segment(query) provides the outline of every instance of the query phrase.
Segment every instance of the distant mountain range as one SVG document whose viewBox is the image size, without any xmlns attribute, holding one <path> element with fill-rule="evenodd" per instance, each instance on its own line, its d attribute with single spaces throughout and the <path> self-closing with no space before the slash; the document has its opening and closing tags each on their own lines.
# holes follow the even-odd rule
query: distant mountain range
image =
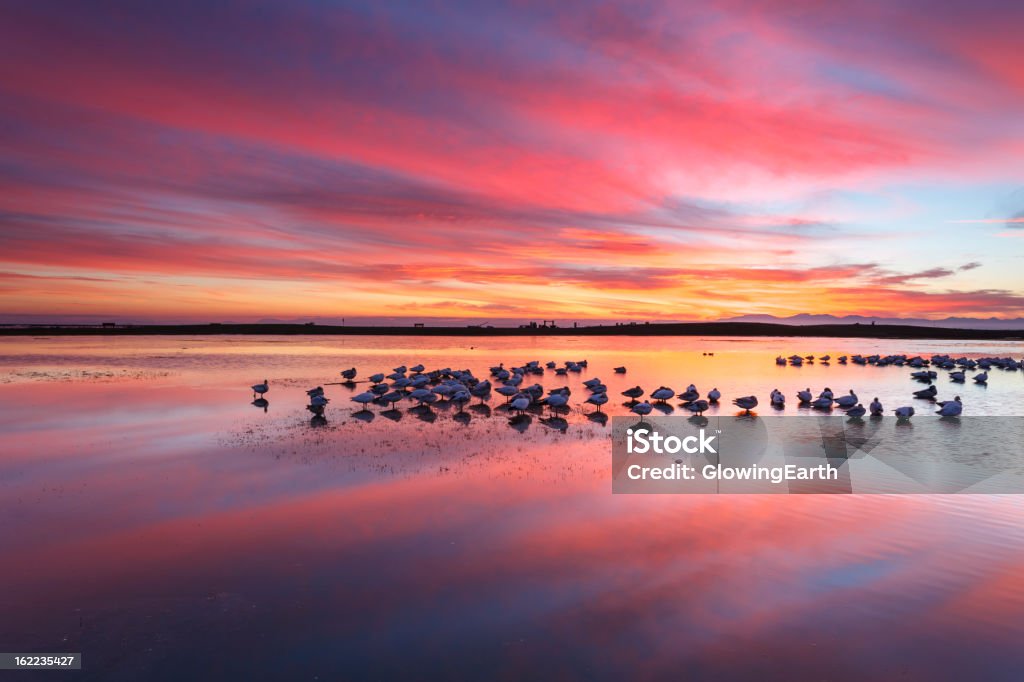
<svg viewBox="0 0 1024 682">
<path fill-rule="evenodd" d="M 793 325 L 850 324 L 906 325 L 939 328 L 1010 330 L 1024 329 L 1024 318 L 999 319 L 994 317 L 986 318 L 950 317 L 936 320 L 920 318 L 900 318 L 870 317 L 853 315 L 843 316 L 836 316 L 825 314 L 799 314 L 786 317 L 778 317 L 771 315 L 746 315 L 724 319 L 721 321 L 784 324 Z"/>
</svg>

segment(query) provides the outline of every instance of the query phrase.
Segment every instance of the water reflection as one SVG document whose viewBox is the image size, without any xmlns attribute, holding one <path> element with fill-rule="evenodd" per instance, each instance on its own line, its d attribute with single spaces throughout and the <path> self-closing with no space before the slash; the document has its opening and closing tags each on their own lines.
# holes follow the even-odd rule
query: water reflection
<svg viewBox="0 0 1024 682">
<path fill-rule="evenodd" d="M 569 424 L 565 418 L 556 416 L 545 418 L 540 418 L 541 423 L 549 428 L 560 431 L 564 433 L 568 428 Z"/>
<path fill-rule="evenodd" d="M 253 400 L 251 404 L 256 407 L 262 409 L 265 413 L 268 412 L 269 402 L 266 398 L 258 398 Z"/>
<path fill-rule="evenodd" d="M 488 418 L 491 417 L 492 411 L 491 407 L 489 405 L 482 403 L 469 406 L 467 409 L 475 413 L 484 418 Z"/>
<path fill-rule="evenodd" d="M 532 417 L 524 412 L 515 415 L 508 419 L 509 426 L 520 433 L 524 433 L 529 427 L 532 422 Z"/>
<path fill-rule="evenodd" d="M 340 671 L 347 678 L 506 677 L 551 670 L 567 678 L 761 677 L 770 666 L 788 679 L 1017 679 L 1024 662 L 1018 643 L 1024 634 L 1024 502 L 1020 496 L 625 496 L 609 494 L 607 417 L 627 413 L 612 399 L 606 411 L 583 413 L 581 379 L 600 375 L 613 398 L 634 384 L 718 385 L 725 400 L 779 388 L 791 398 L 804 386 L 849 385 L 894 407 L 907 403 L 911 383 L 906 370 L 839 364 L 776 367 L 771 358 L 796 351 L 1002 353 L 1013 349 L 959 343 L 825 340 L 517 339 L 467 340 L 339 339 L 222 339 L 75 339 L 6 348 L 8 383 L 0 383 L 0 535 L 3 608 L 18 618 L 0 618 L 0 641 L 28 650 L 73 650 L 87 652 L 90 679 L 202 679 L 227 654 L 236 677 L 298 680 Z M 431 408 L 355 412 L 348 398 L 359 386 L 331 386 L 341 368 L 384 369 L 423 358 L 426 365 L 487 367 L 508 358 L 590 357 L 589 368 L 543 383 L 573 387 L 573 411 L 509 413 L 500 398 L 437 415 Z M 966 414 L 1020 414 L 1024 402 L 1021 375 L 994 371 L 986 391 L 960 385 Z M 884 427 L 916 454 L 935 445 L 890 415 L 851 425 L 845 438 L 862 448 Z M 275 395 L 275 414 L 253 412 L 248 386 L 266 371 Z M 717 419 L 755 429 L 764 420 L 726 409 L 686 420 L 704 428 Z M 136 372 L 127 379 L 66 380 L 68 367 Z M 337 399 L 319 414 L 306 411 L 306 388 L 320 384 Z M 952 436 L 970 431 L 952 418 L 939 421 Z M 964 463 L 994 456 L 964 448 Z M 625 377 L 607 369 L 620 363 L 630 366 Z M 1019 443 L 989 449 L 1019 454 Z M 900 463 L 906 476 L 928 474 Z M 913 419 L 940 419 L 924 410 Z M 545 427 L 529 429 L 536 415 Z"/>
<path fill-rule="evenodd" d="M 433 411 L 429 405 L 421 405 L 408 410 L 413 413 L 414 413 L 417 418 L 423 422 L 432 423 L 437 420 L 437 414 Z"/>
</svg>

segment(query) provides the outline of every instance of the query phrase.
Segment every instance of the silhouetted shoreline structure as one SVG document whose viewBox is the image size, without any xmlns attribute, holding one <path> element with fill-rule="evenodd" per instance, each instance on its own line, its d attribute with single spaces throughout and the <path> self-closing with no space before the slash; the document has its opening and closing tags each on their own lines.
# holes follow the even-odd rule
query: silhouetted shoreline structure
<svg viewBox="0 0 1024 682">
<path fill-rule="evenodd" d="M 176 325 L 16 325 L 0 325 L 0 336 L 60 336 L 93 335 L 125 336 L 138 335 L 374 335 L 397 336 L 532 336 L 539 335 L 560 336 L 567 335 L 590 336 L 728 336 L 751 337 L 819 337 L 918 339 L 1019 340 L 1024 340 L 1024 330 L 942 328 L 910 325 L 870 325 L 848 324 L 795 325 L 742 322 L 612 324 L 566 327 L 534 323 L 517 327 L 470 326 L 429 326 L 419 323 L 404 326 L 338 325 L 219 323 Z"/>
</svg>

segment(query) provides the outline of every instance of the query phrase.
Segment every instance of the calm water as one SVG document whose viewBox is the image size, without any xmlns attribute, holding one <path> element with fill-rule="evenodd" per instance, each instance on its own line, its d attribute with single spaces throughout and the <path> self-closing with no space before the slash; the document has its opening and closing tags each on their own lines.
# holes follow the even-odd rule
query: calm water
<svg viewBox="0 0 1024 682">
<path fill-rule="evenodd" d="M 573 338 L 539 339 L 255 338 L 0 339 L 0 650 L 82 651 L 85 679 L 372 679 L 442 675 L 477 678 L 714 677 L 721 679 L 1021 679 L 1024 674 L 1024 496 L 627 496 L 610 494 L 608 426 L 586 419 L 581 380 L 599 375 L 614 396 L 629 386 L 721 389 L 724 403 L 717 415 L 733 414 L 732 397 L 781 389 L 793 404 L 797 389 L 856 390 L 865 404 L 877 395 L 888 408 L 914 403 L 921 419 L 935 418 L 911 393 L 908 368 L 843 366 L 776 367 L 779 353 L 949 353 L 955 355 L 1024 355 L 1022 344 L 818 339 Z M 353 417 L 352 388 L 325 385 L 354 364 L 363 376 L 402 364 L 473 369 L 481 377 L 497 362 L 513 365 L 532 360 L 589 360 L 582 375 L 536 377 L 547 389 L 566 384 L 575 390 L 567 428 L 549 428 L 536 414 L 523 432 L 510 428 L 498 395 L 464 421 L 442 406 L 425 416 L 402 407 L 401 419 Z M 962 395 L 966 415 L 1024 415 L 1024 372 L 992 371 L 988 388 L 937 381 L 941 399 Z M 331 399 L 325 426 L 311 427 L 304 390 L 322 383 Z M 267 411 L 252 406 L 250 384 L 270 379 Z M 626 408 L 613 398 L 606 411 L 622 415 Z"/>
</svg>

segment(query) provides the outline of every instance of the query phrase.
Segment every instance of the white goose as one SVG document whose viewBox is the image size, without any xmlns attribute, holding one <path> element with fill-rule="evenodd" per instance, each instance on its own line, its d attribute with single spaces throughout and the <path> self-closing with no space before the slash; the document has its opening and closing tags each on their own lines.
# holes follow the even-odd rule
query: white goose
<svg viewBox="0 0 1024 682">
<path fill-rule="evenodd" d="M 690 402 L 699 399 L 700 395 L 694 384 L 690 384 L 687 389 L 678 395 L 678 399 L 684 402 Z"/>
<path fill-rule="evenodd" d="M 698 415 L 702 415 L 704 411 L 708 410 L 710 406 L 708 401 L 699 399 L 685 404 L 685 408 Z"/>
<path fill-rule="evenodd" d="M 510 407 L 511 409 L 521 413 L 529 407 L 532 401 L 531 397 L 525 394 L 519 393 L 510 401 Z"/>
<path fill-rule="evenodd" d="M 962 405 L 960 396 L 956 396 L 953 401 L 943 401 L 939 403 L 940 409 L 935 413 L 944 417 L 959 416 L 962 412 Z"/>
<path fill-rule="evenodd" d="M 835 399 L 835 402 L 838 407 L 845 409 L 851 408 L 858 404 L 858 398 L 854 391 L 851 389 L 848 396 L 841 396 Z"/>
<path fill-rule="evenodd" d="M 251 387 L 254 393 L 254 397 L 258 394 L 260 397 L 269 391 L 269 383 L 266 378 L 263 383 L 254 385 Z"/>
<path fill-rule="evenodd" d="M 674 390 L 671 388 L 662 386 L 651 392 L 650 397 L 659 402 L 664 402 L 670 399 L 674 396 Z"/>
<path fill-rule="evenodd" d="M 866 414 L 867 410 L 861 404 L 857 404 L 857 405 L 846 410 L 846 415 L 852 418 L 858 418 L 862 417 Z"/>
<path fill-rule="evenodd" d="M 544 402 L 545 402 L 547 406 L 553 410 L 566 406 L 569 401 L 569 395 L 562 392 L 557 392 L 548 395 Z"/>
<path fill-rule="evenodd" d="M 622 395 L 631 399 L 635 400 L 640 397 L 644 394 L 644 390 L 639 386 L 635 386 L 622 392 Z"/>
<path fill-rule="evenodd" d="M 351 401 L 355 402 L 363 407 L 363 409 L 367 409 L 368 404 L 370 404 L 377 397 L 372 393 L 368 391 L 352 397 Z"/>
<path fill-rule="evenodd" d="M 734 405 L 741 408 L 748 413 L 758 405 L 758 399 L 754 396 L 746 396 L 744 397 L 740 397 L 733 400 Z"/>
<path fill-rule="evenodd" d="M 812 408 L 820 410 L 832 410 L 833 399 L 823 396 L 816 399 L 810 403 Z"/>
<path fill-rule="evenodd" d="M 644 416 L 648 415 L 652 411 L 653 407 L 649 402 L 643 401 L 633 406 L 630 411 L 640 416 L 642 422 Z"/>
</svg>

